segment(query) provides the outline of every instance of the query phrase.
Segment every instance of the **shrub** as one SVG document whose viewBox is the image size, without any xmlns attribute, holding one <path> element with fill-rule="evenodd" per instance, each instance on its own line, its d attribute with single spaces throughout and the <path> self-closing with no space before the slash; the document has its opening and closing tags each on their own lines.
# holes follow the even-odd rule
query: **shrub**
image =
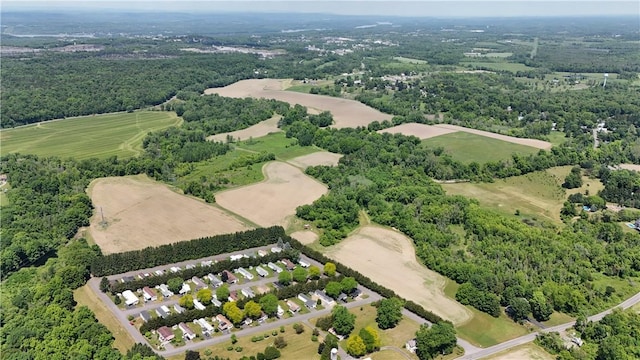
<svg viewBox="0 0 640 360">
<path fill-rule="evenodd" d="M 228 346 L 227 349 L 229 351 L 233 351 L 234 349 L 234 347 L 232 346 Z"/>
<path fill-rule="evenodd" d="M 296 334 L 300 334 L 304 332 L 304 326 L 298 323 L 296 323 L 293 325 L 294 331 L 295 329 Z"/>
<path fill-rule="evenodd" d="M 238 346 L 238 347 L 235 348 L 236 353 L 237 352 L 241 352 L 243 351 L 243 347 Z"/>
</svg>

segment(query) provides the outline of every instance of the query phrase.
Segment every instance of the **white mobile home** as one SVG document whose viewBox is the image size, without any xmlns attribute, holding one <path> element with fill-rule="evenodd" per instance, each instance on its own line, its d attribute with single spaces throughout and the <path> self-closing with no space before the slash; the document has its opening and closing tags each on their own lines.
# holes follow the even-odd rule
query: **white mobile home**
<svg viewBox="0 0 640 360">
<path fill-rule="evenodd" d="M 122 292 L 122 297 L 124 298 L 126 307 L 127 306 L 131 306 L 136 305 L 139 303 L 139 298 L 130 290 L 126 290 Z"/>
<path fill-rule="evenodd" d="M 271 262 L 270 261 L 267 265 L 268 267 L 277 273 L 281 273 L 283 270 L 282 268 L 275 264 Z"/>
</svg>

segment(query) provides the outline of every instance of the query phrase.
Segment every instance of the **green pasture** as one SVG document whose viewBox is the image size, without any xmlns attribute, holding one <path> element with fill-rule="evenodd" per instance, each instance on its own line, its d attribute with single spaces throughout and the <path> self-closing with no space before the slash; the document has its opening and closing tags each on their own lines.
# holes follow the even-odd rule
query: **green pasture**
<svg viewBox="0 0 640 360">
<path fill-rule="evenodd" d="M 397 61 L 402 63 L 421 64 L 426 64 L 429 63 L 425 60 L 416 59 L 403 57 L 393 57 L 393 59 Z"/>
<path fill-rule="evenodd" d="M 150 111 L 141 111 L 130 113 L 118 113 L 74 118 L 40 123 L 18 128 L 2 130 L 0 133 L 1 153 L 5 154 L 17 152 L 42 156 L 58 156 L 63 158 L 72 157 L 77 159 L 100 158 L 105 158 L 115 155 L 122 158 L 137 156 L 142 150 L 142 141 L 147 133 L 178 125 L 183 121 L 175 113 Z"/>
<path fill-rule="evenodd" d="M 292 138 L 286 138 L 284 131 L 277 133 L 272 133 L 262 137 L 246 140 L 236 144 L 237 149 L 256 153 L 265 152 L 274 154 L 278 160 L 286 161 L 295 157 L 301 156 L 313 153 L 322 150 L 313 146 L 303 147 L 297 144 L 297 140 Z"/>
<path fill-rule="evenodd" d="M 506 160 L 511 158 L 514 153 L 525 155 L 538 153 L 536 152 L 540 151 L 536 148 L 504 141 L 466 132 L 459 131 L 452 133 L 446 134 L 423 140 L 423 144 L 432 147 L 440 147 L 444 148 L 446 153 L 456 160 L 467 163 L 473 162 L 484 163 L 491 161 Z"/>
<path fill-rule="evenodd" d="M 527 66 L 523 64 L 517 63 L 504 62 L 474 61 L 466 61 L 459 64 L 466 65 L 470 66 L 481 67 L 496 71 L 507 71 L 515 73 L 515 72 L 522 71 L 534 70 L 535 68 Z"/>
</svg>

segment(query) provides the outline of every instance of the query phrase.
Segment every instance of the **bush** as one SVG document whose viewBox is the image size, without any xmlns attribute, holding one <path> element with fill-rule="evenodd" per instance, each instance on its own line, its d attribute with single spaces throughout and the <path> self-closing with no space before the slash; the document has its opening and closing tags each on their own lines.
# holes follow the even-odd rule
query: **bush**
<svg viewBox="0 0 640 360">
<path fill-rule="evenodd" d="M 277 336 L 274 342 L 274 346 L 278 349 L 281 349 L 287 346 L 287 343 L 283 336 Z"/>
<path fill-rule="evenodd" d="M 236 353 L 237 352 L 241 352 L 243 351 L 243 347 L 238 346 L 238 347 L 235 348 Z"/>
<path fill-rule="evenodd" d="M 300 334 L 304 332 L 304 326 L 298 323 L 296 323 L 293 325 L 294 331 L 295 329 L 296 334 Z"/>
<path fill-rule="evenodd" d="M 227 349 L 229 351 L 233 351 L 234 349 L 234 347 L 232 346 L 228 346 Z"/>
</svg>

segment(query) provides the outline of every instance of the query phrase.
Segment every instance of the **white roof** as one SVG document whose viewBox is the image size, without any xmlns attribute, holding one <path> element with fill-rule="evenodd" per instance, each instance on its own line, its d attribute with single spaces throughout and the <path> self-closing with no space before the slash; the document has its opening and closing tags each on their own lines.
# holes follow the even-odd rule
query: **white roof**
<svg viewBox="0 0 640 360">
<path fill-rule="evenodd" d="M 125 298 L 125 304 L 130 305 L 137 303 L 139 300 L 139 298 L 130 290 L 124 290 L 126 291 L 122 292 L 122 296 Z"/>
</svg>

